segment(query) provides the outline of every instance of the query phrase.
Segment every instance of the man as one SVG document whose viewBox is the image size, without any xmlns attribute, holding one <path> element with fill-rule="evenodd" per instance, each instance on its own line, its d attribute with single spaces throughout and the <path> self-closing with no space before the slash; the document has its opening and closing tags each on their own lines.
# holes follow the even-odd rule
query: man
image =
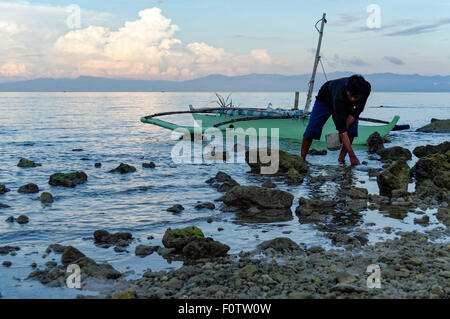
<svg viewBox="0 0 450 319">
<path fill-rule="evenodd" d="M 305 132 L 302 143 L 301 156 L 305 160 L 313 139 L 320 140 L 323 127 L 331 114 L 343 146 L 338 159 L 340 163 L 345 163 L 345 158 L 348 152 L 352 165 L 359 165 L 360 163 L 351 146 L 354 138 L 358 136 L 358 119 L 360 114 L 364 109 L 366 102 L 371 91 L 371 85 L 361 75 L 352 75 L 354 76 L 329 81 L 324 84 L 319 91 Z"/>
</svg>

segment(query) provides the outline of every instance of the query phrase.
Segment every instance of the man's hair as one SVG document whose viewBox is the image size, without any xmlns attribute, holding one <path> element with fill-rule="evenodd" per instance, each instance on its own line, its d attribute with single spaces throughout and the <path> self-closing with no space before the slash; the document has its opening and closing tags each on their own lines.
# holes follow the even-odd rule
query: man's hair
<svg viewBox="0 0 450 319">
<path fill-rule="evenodd" d="M 367 81 L 360 75 L 352 75 L 348 80 L 347 84 L 346 89 L 350 94 L 352 96 L 361 96 L 365 94 L 367 90 Z"/>
</svg>

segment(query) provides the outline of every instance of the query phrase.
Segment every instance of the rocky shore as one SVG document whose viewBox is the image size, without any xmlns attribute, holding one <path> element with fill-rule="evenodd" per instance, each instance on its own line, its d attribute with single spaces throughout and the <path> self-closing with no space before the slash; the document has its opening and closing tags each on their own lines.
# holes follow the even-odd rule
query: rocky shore
<svg viewBox="0 0 450 319">
<path fill-rule="evenodd" d="M 218 200 L 219 207 L 209 202 L 199 202 L 195 210 L 209 209 L 235 213 L 236 219 L 248 223 L 262 223 L 285 222 L 297 218 L 300 224 L 310 224 L 330 240 L 335 249 L 326 249 L 318 246 L 308 247 L 284 237 L 263 241 L 252 251 L 229 254 L 230 247 L 210 237 L 195 226 L 166 230 L 159 246 L 137 245 L 134 252 L 137 258 L 157 254 L 170 261 L 174 260 L 183 261 L 183 267 L 168 272 L 147 270 L 141 278 L 129 280 L 109 264 L 97 262 L 73 246 L 50 245 L 45 252 L 59 260 L 46 262 L 44 268 L 37 268 L 35 264 L 27 280 L 36 280 L 49 287 L 63 287 L 68 277 L 67 266 L 74 263 L 80 267 L 82 283 L 79 298 L 85 298 L 82 291 L 98 291 L 98 298 L 250 298 L 450 298 L 450 244 L 439 239 L 449 237 L 450 146 L 448 142 L 433 146 L 421 146 L 412 151 L 398 146 L 385 148 L 383 139 L 375 135 L 370 138 L 369 149 L 373 160 L 382 162 L 382 169 L 369 168 L 364 164 L 357 168 L 345 166 L 312 165 L 296 155 L 280 151 L 280 171 L 271 177 L 288 185 L 303 185 L 309 189 L 311 196 L 297 198 L 289 192 L 278 189 L 275 183 L 267 180 L 259 186 L 241 185 L 224 171 L 205 181 L 221 196 Z M 394 218 L 403 219 L 410 213 L 420 214 L 430 208 L 435 210 L 434 216 L 443 225 L 430 231 L 396 233 L 396 238 L 370 245 L 367 234 L 360 226 L 361 211 L 377 210 Z M 131 233 L 111 233 L 101 228 L 92 234 L 92 241 L 99 249 L 113 246 L 116 253 L 127 253 L 126 248 L 136 240 Z M 88 176 L 83 172 L 57 173 L 50 176 L 49 185 L 71 188 L 87 182 Z M 370 194 L 366 188 L 356 187 L 355 174 L 366 174 L 377 183 L 380 195 Z M 110 173 L 128 174 L 136 171 L 135 167 L 122 163 Z M 20 247 L 0 246 L 0 255 L 14 257 Z M 248 149 L 246 158 L 252 173 L 257 175 L 263 165 L 262 161 L 250 162 Z M 381 287 L 372 287 L 371 282 L 373 265 L 379 269 Z M 19 189 L 19 193 L 39 193 L 38 185 L 28 184 Z M 6 222 L 33 223 L 26 216 L 10 217 Z M 431 221 L 428 215 L 413 220 L 415 224 L 425 226 Z M 26 159 L 20 159 L 20 166 L 29 169 L 39 166 Z M 42 192 L 40 200 L 47 205 L 54 200 L 51 194 Z M 167 209 L 177 215 L 184 210 L 183 205 L 177 204 Z M 418 159 L 414 166 L 407 165 L 414 154 Z M 0 185 L 0 195 L 10 190 L 5 185 Z M 408 187 L 412 181 L 416 188 L 411 192 Z M 13 261 L 5 261 L 3 266 L 10 267 Z M 334 192 L 323 187 L 332 184 Z M 322 154 L 313 151 L 311 156 Z M 392 231 L 386 226 L 386 233 Z"/>
</svg>

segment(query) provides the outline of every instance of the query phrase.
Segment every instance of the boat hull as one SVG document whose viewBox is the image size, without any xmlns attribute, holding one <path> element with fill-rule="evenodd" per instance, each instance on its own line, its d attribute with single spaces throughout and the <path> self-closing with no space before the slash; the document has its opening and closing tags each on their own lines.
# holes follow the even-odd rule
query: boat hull
<svg viewBox="0 0 450 319">
<path fill-rule="evenodd" d="M 285 139 L 290 139 L 301 140 L 305 131 L 309 121 L 309 117 L 307 118 L 268 119 L 262 119 L 246 121 L 241 121 L 218 126 L 222 131 L 229 127 L 241 128 L 251 134 L 253 128 L 257 132 L 258 136 L 264 135 L 270 137 L 273 128 L 278 128 L 279 137 Z M 353 144 L 365 144 L 370 135 L 377 131 L 383 138 L 392 130 L 399 120 L 399 116 L 395 116 L 389 124 L 368 126 L 362 125 L 358 125 L 358 137 L 354 140 Z M 236 119 L 245 118 L 248 116 L 233 116 L 221 114 L 204 114 L 192 113 L 193 117 L 199 126 L 201 126 L 203 129 L 213 127 L 217 124 Z M 325 142 L 325 135 L 332 133 L 338 133 L 331 117 L 324 126 L 321 137 L 321 141 Z"/>
</svg>

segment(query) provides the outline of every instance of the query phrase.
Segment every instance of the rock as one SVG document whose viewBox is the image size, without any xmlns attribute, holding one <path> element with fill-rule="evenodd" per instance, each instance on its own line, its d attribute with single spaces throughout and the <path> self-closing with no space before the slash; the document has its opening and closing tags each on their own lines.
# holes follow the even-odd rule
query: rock
<svg viewBox="0 0 450 319">
<path fill-rule="evenodd" d="M 309 171 L 306 163 L 299 155 L 292 154 L 281 150 L 277 150 L 279 155 L 278 173 L 287 173 L 290 169 L 294 169 L 301 174 L 305 174 Z M 246 162 L 250 167 L 252 172 L 256 173 L 260 173 L 262 167 L 266 167 L 270 166 L 270 163 L 264 163 L 260 162 L 260 158 L 259 153 L 267 154 L 271 154 L 272 150 L 270 149 L 261 149 L 257 150 L 251 150 L 246 151 Z M 254 152 L 258 152 L 256 160 L 249 157 Z"/>
<path fill-rule="evenodd" d="M 264 250 L 268 248 L 271 248 L 277 251 L 282 252 L 288 252 L 299 251 L 300 249 L 299 245 L 293 241 L 289 238 L 284 237 L 280 237 L 274 239 L 265 241 L 259 244 L 258 247 L 262 250 Z"/>
<path fill-rule="evenodd" d="M 303 182 L 304 178 L 304 175 L 300 174 L 296 169 L 292 168 L 287 172 L 286 176 L 287 180 L 286 181 L 288 185 L 299 185 Z"/>
<path fill-rule="evenodd" d="M 191 241 L 185 245 L 182 251 L 183 255 L 189 258 L 195 259 L 204 258 L 212 258 L 225 256 L 228 251 L 229 251 L 230 247 L 212 239 L 213 238 L 196 238 Z"/>
<path fill-rule="evenodd" d="M 37 193 L 39 192 L 39 188 L 36 184 L 30 183 L 25 185 L 24 185 L 19 188 L 18 191 L 20 193 Z"/>
<path fill-rule="evenodd" d="M 131 291 L 126 291 L 121 293 L 115 294 L 113 297 L 112 295 L 112 299 L 137 299 L 137 295 L 135 291 L 133 290 L 129 290 Z"/>
<path fill-rule="evenodd" d="M 138 256 L 146 256 L 150 255 L 160 247 L 157 246 L 153 246 L 138 245 L 135 249 L 135 255 Z"/>
<path fill-rule="evenodd" d="M 184 210 L 184 208 L 182 205 L 178 204 L 175 205 L 167 209 L 168 212 L 172 212 L 176 214 L 182 212 L 180 211 Z"/>
<path fill-rule="evenodd" d="M 66 246 L 64 250 L 61 257 L 61 261 L 63 265 L 68 266 L 66 265 L 77 263 L 75 262 L 81 259 L 87 257 L 77 249 L 72 246 Z"/>
<path fill-rule="evenodd" d="M 429 224 L 429 217 L 426 215 L 421 218 L 414 218 L 414 224 L 418 224 L 423 225 L 425 226 Z"/>
<path fill-rule="evenodd" d="M 182 281 L 177 278 L 171 278 L 171 279 L 164 283 L 163 286 L 163 287 L 174 290 L 178 290 L 182 288 L 184 284 L 183 285 L 183 281 Z"/>
<path fill-rule="evenodd" d="M 4 184 L 0 184 L 0 195 L 10 191 Z"/>
<path fill-rule="evenodd" d="M 109 173 L 117 173 L 124 174 L 131 173 L 136 171 L 136 168 L 133 166 L 127 164 L 121 163 L 118 167 L 109 171 Z"/>
<path fill-rule="evenodd" d="M 377 153 L 379 151 L 383 149 L 384 149 L 384 140 L 378 132 L 375 132 L 371 134 L 367 140 L 368 152 L 371 154 Z"/>
<path fill-rule="evenodd" d="M 430 290 L 430 293 L 435 295 L 439 298 L 442 298 L 444 295 L 444 291 L 442 287 L 436 284 L 432 286 Z"/>
<path fill-rule="evenodd" d="M 29 218 L 28 217 L 24 215 L 20 215 L 19 217 L 15 219 L 17 223 L 22 224 L 27 224 L 29 222 Z"/>
<path fill-rule="evenodd" d="M 161 256 L 164 257 L 173 253 L 176 251 L 175 248 L 170 248 L 160 247 L 157 249 L 157 253 Z"/>
<path fill-rule="evenodd" d="M 378 175 L 377 179 L 377 183 L 380 191 L 380 195 L 388 196 L 392 196 L 392 190 L 398 190 L 407 191 L 410 178 L 409 166 L 407 164 L 405 160 L 399 160 L 392 164 L 388 168 Z"/>
<path fill-rule="evenodd" d="M 450 119 L 441 120 L 433 119 L 432 119 L 431 123 L 420 128 L 415 131 L 421 132 L 430 133 L 450 133 Z"/>
<path fill-rule="evenodd" d="M 119 246 L 115 246 L 117 247 L 114 247 L 114 251 L 118 253 L 129 252 L 124 248 Z"/>
<path fill-rule="evenodd" d="M 47 192 L 43 192 L 40 197 L 40 201 L 43 203 L 47 203 L 45 204 L 51 203 L 53 202 L 53 198 L 52 194 Z"/>
<path fill-rule="evenodd" d="M 11 223 L 13 223 L 15 220 L 16 219 L 12 216 L 10 216 L 4 221 Z"/>
<path fill-rule="evenodd" d="M 331 288 L 331 291 L 333 291 L 345 293 L 355 293 L 364 292 L 364 290 L 354 285 L 342 283 L 336 285 Z"/>
<path fill-rule="evenodd" d="M 435 154 L 437 153 L 444 154 L 450 150 L 450 142 L 447 141 L 438 145 L 429 145 L 416 147 L 413 151 L 413 154 L 419 158 L 420 158 Z"/>
<path fill-rule="evenodd" d="M 17 166 L 23 168 L 33 168 L 39 166 L 41 166 L 41 164 L 37 163 L 34 162 L 25 158 L 21 158 Z"/>
<path fill-rule="evenodd" d="M 49 180 L 49 184 L 53 186 L 59 186 L 71 188 L 74 188 L 76 185 L 85 183 L 86 182 L 88 178 L 86 174 L 84 172 L 78 171 L 79 172 L 67 173 L 56 173 L 51 175 Z"/>
<path fill-rule="evenodd" d="M 254 186 L 236 186 L 226 193 L 222 200 L 226 205 L 241 208 L 248 209 L 252 207 L 256 207 L 262 209 L 290 209 L 294 196 L 287 192 L 276 189 L 272 189 Z"/>
<path fill-rule="evenodd" d="M 16 251 L 20 250 L 20 247 L 12 246 L 1 246 L 0 249 L 0 255 L 6 255 L 12 252 L 16 252 Z"/>
<path fill-rule="evenodd" d="M 302 198 L 302 196 L 299 200 L 299 206 L 297 207 L 295 212 L 298 217 L 300 222 L 303 223 L 319 222 L 324 220 L 329 213 L 333 212 L 338 202 L 332 200 L 310 199 Z"/>
<path fill-rule="evenodd" d="M 252 277 L 259 272 L 256 266 L 250 264 L 245 266 L 238 271 L 238 277 L 244 279 L 248 279 Z"/>
<path fill-rule="evenodd" d="M 10 206 L 5 204 L 0 203 L 0 209 L 5 208 L 10 208 Z"/>
<path fill-rule="evenodd" d="M 317 150 L 313 148 L 311 149 L 310 149 L 308 153 L 309 155 L 318 156 L 322 156 L 327 154 L 327 150 Z"/>
<path fill-rule="evenodd" d="M 148 163 L 143 163 L 142 166 L 144 168 L 155 168 L 156 166 L 154 162 L 150 162 Z"/>
<path fill-rule="evenodd" d="M 408 149 L 400 147 L 401 146 L 396 146 L 394 147 L 386 148 L 379 150 L 376 154 L 380 156 L 382 162 L 395 161 L 402 159 L 406 161 L 412 159 L 412 155 L 410 151 Z"/>
<path fill-rule="evenodd" d="M 265 188 L 276 188 L 277 186 L 276 184 L 270 181 L 265 181 L 261 186 Z"/>
<path fill-rule="evenodd" d="M 66 247 L 67 246 L 63 246 L 59 244 L 52 244 L 47 247 L 54 252 L 59 254 L 63 253 Z"/>
<path fill-rule="evenodd" d="M 211 186 L 215 188 L 220 192 L 226 192 L 228 191 L 235 186 L 238 186 L 239 184 L 227 174 L 223 172 L 219 171 L 216 175 L 216 176 L 207 180 L 206 183 L 210 184 Z"/>
<path fill-rule="evenodd" d="M 102 165 L 102 163 L 98 162 L 93 165 L 97 168 L 100 168 Z"/>
<path fill-rule="evenodd" d="M 359 240 L 344 233 L 339 232 L 337 233 L 333 233 L 326 235 L 331 238 L 333 246 L 334 245 L 340 246 L 345 245 L 357 245 L 361 244 Z"/>
<path fill-rule="evenodd" d="M 368 190 L 364 188 L 363 188 L 354 187 L 347 190 L 341 190 L 343 193 L 353 199 L 367 199 L 368 197 Z"/>
<path fill-rule="evenodd" d="M 421 266 L 423 263 L 422 259 L 418 258 L 411 258 L 407 260 L 406 259 L 405 263 L 408 264 L 415 266 Z"/>
<path fill-rule="evenodd" d="M 73 152 L 80 152 L 85 151 L 81 148 L 75 148 L 77 149 L 72 149 Z"/>
<path fill-rule="evenodd" d="M 162 240 L 163 244 L 166 248 L 174 248 L 178 251 L 181 251 L 188 243 L 197 238 L 204 238 L 203 232 L 198 228 L 194 226 L 190 226 L 183 229 L 174 229 L 168 228 L 165 233 Z"/>
<path fill-rule="evenodd" d="M 441 188 L 450 189 L 450 151 L 445 154 L 441 154 L 437 153 L 432 155 L 420 158 L 411 171 L 411 175 L 415 177 L 417 184 L 423 183 L 423 181 L 428 179 L 432 181 L 437 187 Z"/>
<path fill-rule="evenodd" d="M 336 275 L 335 279 L 338 284 L 351 284 L 356 282 L 357 280 L 357 278 L 350 274 L 345 272 L 337 272 Z"/>
<path fill-rule="evenodd" d="M 104 230 L 98 230 L 94 232 L 94 240 L 96 244 L 105 245 L 116 245 L 123 246 L 121 247 L 127 246 L 132 242 L 133 238 L 131 233 L 126 232 L 111 234 L 108 231 Z"/>
<path fill-rule="evenodd" d="M 8 268 L 12 265 L 12 262 L 8 261 L 3 261 L 2 265 Z"/>
<path fill-rule="evenodd" d="M 303 291 L 293 291 L 288 294 L 288 299 L 312 299 L 313 297 L 312 293 L 311 292 Z"/>
<path fill-rule="evenodd" d="M 215 207 L 214 203 L 208 202 L 202 202 L 204 203 L 200 203 L 195 206 L 195 209 L 199 210 L 204 209 L 214 210 L 215 208 Z"/>
<path fill-rule="evenodd" d="M 436 215 L 437 219 L 446 226 L 449 227 L 450 225 L 450 209 L 447 207 L 440 207 Z"/>
</svg>

